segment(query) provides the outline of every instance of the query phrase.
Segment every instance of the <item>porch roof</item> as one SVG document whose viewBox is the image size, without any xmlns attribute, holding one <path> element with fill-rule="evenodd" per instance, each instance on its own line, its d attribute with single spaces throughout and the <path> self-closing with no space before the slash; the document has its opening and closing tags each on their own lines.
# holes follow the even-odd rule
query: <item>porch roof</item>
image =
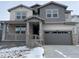
<svg viewBox="0 0 79 59">
<path fill-rule="evenodd" d="M 45 20 L 45 19 L 35 15 L 29 17 L 24 21 L 27 21 L 31 19 L 35 19 L 40 20 L 44 22 Z"/>
<path fill-rule="evenodd" d="M 11 24 L 26 24 L 26 22 L 22 21 L 7 21 L 4 23 Z"/>
<path fill-rule="evenodd" d="M 44 22 L 47 24 L 65 24 L 74 25 L 79 23 L 79 22 L 70 22 L 65 21 L 61 22 Z M 24 21 L 4 21 L 0 23 L 12 24 L 26 24 L 26 22 Z"/>
</svg>

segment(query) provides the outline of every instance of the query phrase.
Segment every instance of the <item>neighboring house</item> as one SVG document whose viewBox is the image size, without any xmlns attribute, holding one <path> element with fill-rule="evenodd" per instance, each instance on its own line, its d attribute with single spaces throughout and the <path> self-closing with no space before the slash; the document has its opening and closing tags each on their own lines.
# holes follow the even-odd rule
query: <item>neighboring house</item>
<svg viewBox="0 0 79 59">
<path fill-rule="evenodd" d="M 71 15 L 71 21 L 74 22 L 79 22 L 79 15 Z"/>
<path fill-rule="evenodd" d="M 79 15 L 72 15 L 71 18 L 72 23 L 73 22 L 77 22 L 76 27 L 75 25 L 75 30 L 77 34 L 78 38 L 78 44 L 79 42 Z"/>
<path fill-rule="evenodd" d="M 26 40 L 26 44 L 33 43 L 28 41 L 31 40 L 36 42 L 38 42 L 36 41 L 41 42 L 46 45 L 71 45 L 78 44 L 78 38 L 74 28 L 76 24 L 76 22 L 72 22 L 70 21 L 71 17 L 71 10 L 67 10 L 67 6 L 66 6 L 52 1 L 47 3 L 43 5 L 41 5 L 37 4 L 30 7 L 28 7 L 24 5 L 21 5 L 23 4 L 14 7 L 8 10 L 8 11 L 10 14 L 10 21 L 5 21 L 3 24 L 2 42 L 25 42 Z"/>
</svg>

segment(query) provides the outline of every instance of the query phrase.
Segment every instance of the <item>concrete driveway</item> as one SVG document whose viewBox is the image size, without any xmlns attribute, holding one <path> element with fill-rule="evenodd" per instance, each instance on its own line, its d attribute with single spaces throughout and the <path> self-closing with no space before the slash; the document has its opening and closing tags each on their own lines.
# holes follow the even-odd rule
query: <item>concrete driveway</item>
<svg viewBox="0 0 79 59">
<path fill-rule="evenodd" d="M 45 53 L 45 57 L 48 58 L 79 58 L 79 45 L 46 45 L 45 47 L 44 45 Z"/>
</svg>

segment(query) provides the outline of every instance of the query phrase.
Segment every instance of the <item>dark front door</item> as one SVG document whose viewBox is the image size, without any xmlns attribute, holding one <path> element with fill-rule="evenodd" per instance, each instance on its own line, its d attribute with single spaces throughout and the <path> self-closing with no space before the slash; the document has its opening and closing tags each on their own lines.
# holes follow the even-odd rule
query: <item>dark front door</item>
<svg viewBox="0 0 79 59">
<path fill-rule="evenodd" d="M 33 34 L 38 35 L 39 35 L 39 25 L 40 24 L 36 23 L 34 24 L 33 25 Z"/>
</svg>

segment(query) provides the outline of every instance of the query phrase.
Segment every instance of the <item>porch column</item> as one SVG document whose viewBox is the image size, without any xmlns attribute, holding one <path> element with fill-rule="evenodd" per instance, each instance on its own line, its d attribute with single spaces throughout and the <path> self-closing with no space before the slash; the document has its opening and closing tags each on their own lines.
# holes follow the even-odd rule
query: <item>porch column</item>
<svg viewBox="0 0 79 59">
<path fill-rule="evenodd" d="M 43 39 L 43 30 L 42 25 L 43 27 L 42 22 L 38 23 L 40 24 L 39 28 L 40 26 L 39 34 L 40 40 L 42 43 Z"/>
<path fill-rule="evenodd" d="M 28 47 L 29 44 L 29 23 L 27 21 L 26 26 L 26 43 Z"/>
<path fill-rule="evenodd" d="M 78 45 L 79 43 L 78 39 L 78 35 L 77 31 L 75 27 L 73 27 L 72 33 L 73 43 L 74 45 Z"/>
<path fill-rule="evenodd" d="M 2 41 L 6 40 L 5 39 L 5 34 L 6 30 L 5 32 L 6 28 L 6 24 L 4 22 L 3 26 L 2 37 Z"/>
</svg>

